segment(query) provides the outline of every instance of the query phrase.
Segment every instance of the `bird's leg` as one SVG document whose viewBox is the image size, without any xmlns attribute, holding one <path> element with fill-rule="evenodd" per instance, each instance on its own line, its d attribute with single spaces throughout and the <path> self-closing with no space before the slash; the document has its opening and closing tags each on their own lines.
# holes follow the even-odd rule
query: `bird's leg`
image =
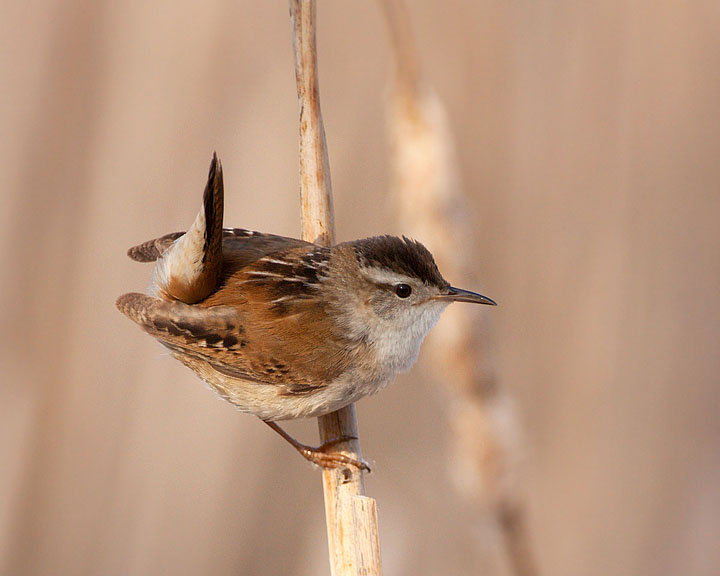
<svg viewBox="0 0 720 576">
<path fill-rule="evenodd" d="M 275 422 L 264 420 L 267 425 L 276 432 L 295 448 L 305 459 L 314 464 L 327 469 L 338 468 L 342 466 L 353 466 L 370 473 L 371 469 L 366 462 L 357 460 L 338 452 L 328 452 L 327 449 L 339 442 L 358 438 L 349 436 L 333 439 L 317 447 L 313 447 L 300 443 L 291 436 Z"/>
</svg>

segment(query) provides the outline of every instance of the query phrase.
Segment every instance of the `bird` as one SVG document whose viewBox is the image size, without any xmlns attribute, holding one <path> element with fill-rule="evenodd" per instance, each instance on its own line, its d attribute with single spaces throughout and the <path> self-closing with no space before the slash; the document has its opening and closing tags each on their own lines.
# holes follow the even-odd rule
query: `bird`
<svg viewBox="0 0 720 576">
<path fill-rule="evenodd" d="M 306 459 L 326 469 L 351 464 L 368 469 L 367 464 L 331 450 L 330 442 L 317 448 L 300 443 L 284 431 L 276 422 L 325 415 L 381 390 L 399 373 L 409 370 L 418 357 L 421 343 L 449 303 L 458 302 L 497 305 L 493 300 L 477 293 L 453 287 L 442 276 L 430 251 L 415 239 L 385 235 L 340 243 L 329 247 L 287 237 L 244 229 L 223 227 L 224 193 L 222 164 L 213 153 L 201 209 L 188 231 L 171 233 L 130 248 L 127 255 L 135 261 L 155 263 L 147 293 L 130 292 L 117 298 L 116 307 L 169 350 L 170 354 L 196 373 L 212 390 L 241 411 L 257 416 L 292 444 Z"/>
</svg>

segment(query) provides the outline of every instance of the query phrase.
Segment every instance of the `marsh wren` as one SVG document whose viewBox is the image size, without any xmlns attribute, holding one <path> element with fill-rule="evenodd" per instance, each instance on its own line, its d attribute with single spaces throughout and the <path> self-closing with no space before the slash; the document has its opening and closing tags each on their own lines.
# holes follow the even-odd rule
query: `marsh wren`
<svg viewBox="0 0 720 576">
<path fill-rule="evenodd" d="M 447 306 L 454 301 L 496 305 L 490 298 L 451 286 L 440 273 L 430 252 L 419 242 L 403 237 L 379 236 L 325 247 L 299 240 L 241 229 L 223 229 L 223 181 L 220 160 L 213 156 L 201 209 L 189 231 L 169 234 L 129 249 L 128 254 L 134 261 L 156 262 L 148 295 L 130 292 L 117 299 L 117 308 L 167 348 L 172 355 L 199 375 L 215 392 L 242 411 L 254 414 L 279 432 L 308 459 L 325 467 L 357 463 L 324 447 L 312 448 L 298 443 L 278 427 L 275 421 L 320 416 L 341 408 L 385 387 L 399 372 L 408 370 L 417 358 L 422 341 Z"/>
</svg>

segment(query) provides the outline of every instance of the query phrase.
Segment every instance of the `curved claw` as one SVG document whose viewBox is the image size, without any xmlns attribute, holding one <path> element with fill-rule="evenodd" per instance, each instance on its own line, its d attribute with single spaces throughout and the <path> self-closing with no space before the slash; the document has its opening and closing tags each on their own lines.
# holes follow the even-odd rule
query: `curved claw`
<svg viewBox="0 0 720 576">
<path fill-rule="evenodd" d="M 347 436 L 331 440 L 318 447 L 313 447 L 300 443 L 291 436 L 275 422 L 271 421 L 263 421 L 270 427 L 281 436 L 289 443 L 307 460 L 313 464 L 326 469 L 333 469 L 347 466 L 351 466 L 370 473 L 371 469 L 367 462 L 363 460 L 359 460 L 338 452 L 326 452 L 327 448 L 340 442 L 358 438 Z"/>
<path fill-rule="evenodd" d="M 332 469 L 347 466 L 352 466 L 370 473 L 371 469 L 365 460 L 357 460 L 338 452 L 324 452 L 322 447 L 312 447 L 306 446 L 298 450 L 301 455 L 310 462 L 325 469 Z"/>
</svg>

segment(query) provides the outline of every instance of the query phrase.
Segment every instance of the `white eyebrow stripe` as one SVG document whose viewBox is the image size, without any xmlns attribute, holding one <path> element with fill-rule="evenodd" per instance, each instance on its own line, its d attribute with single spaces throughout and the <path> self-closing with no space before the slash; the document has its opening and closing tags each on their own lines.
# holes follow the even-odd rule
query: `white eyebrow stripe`
<svg viewBox="0 0 720 576">
<path fill-rule="evenodd" d="M 407 283 L 412 284 L 418 281 L 407 276 L 390 271 L 373 267 L 368 267 L 361 269 L 367 278 L 373 282 L 380 284 L 384 284 L 393 285 L 399 283 Z"/>
</svg>

